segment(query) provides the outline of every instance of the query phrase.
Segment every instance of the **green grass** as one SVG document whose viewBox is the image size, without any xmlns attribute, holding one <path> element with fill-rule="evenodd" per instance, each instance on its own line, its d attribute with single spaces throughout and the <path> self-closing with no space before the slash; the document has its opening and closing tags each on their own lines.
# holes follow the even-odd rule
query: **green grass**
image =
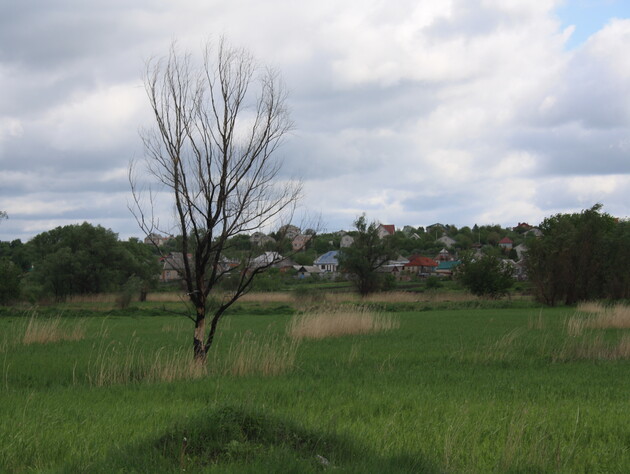
<svg viewBox="0 0 630 474">
<path fill-rule="evenodd" d="M 149 382 L 143 378 L 141 355 L 187 350 L 192 338 L 191 322 L 184 318 L 141 310 L 126 316 L 121 313 L 83 317 L 87 336 L 83 340 L 24 345 L 17 338 L 27 323 L 24 316 L 7 314 L 0 321 L 0 471 L 107 472 L 318 472 L 332 469 L 346 472 L 627 472 L 630 468 L 629 360 L 559 358 L 563 347 L 581 341 L 566 335 L 565 320 L 575 312 L 570 308 L 532 309 L 491 307 L 395 312 L 401 328 L 376 334 L 301 341 L 295 368 L 277 376 L 250 375 L 238 377 L 211 371 L 203 378 L 168 382 Z M 283 336 L 291 311 L 246 313 L 244 308 L 225 319 L 212 361 L 220 361 L 227 356 L 230 344 L 243 334 Z M 106 350 L 116 352 L 122 364 L 131 351 L 135 358 L 125 384 L 94 385 L 95 360 Z M 624 329 L 600 331 L 612 343 L 624 334 Z M 68 312 L 62 318 L 69 326 L 78 318 Z"/>
</svg>

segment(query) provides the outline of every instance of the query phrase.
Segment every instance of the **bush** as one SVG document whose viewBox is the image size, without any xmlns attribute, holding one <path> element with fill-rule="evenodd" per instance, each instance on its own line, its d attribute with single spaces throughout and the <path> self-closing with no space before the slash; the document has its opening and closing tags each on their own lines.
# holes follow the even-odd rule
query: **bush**
<svg viewBox="0 0 630 474">
<path fill-rule="evenodd" d="M 438 277 L 436 276 L 429 276 L 426 280 L 426 288 L 429 289 L 437 289 L 442 287 L 443 286 Z"/>
<path fill-rule="evenodd" d="M 457 269 L 457 278 L 463 286 L 476 296 L 493 298 L 497 298 L 508 293 L 508 291 L 514 283 L 511 267 L 495 256 L 489 255 L 478 257 L 468 255 L 462 260 L 462 264 Z"/>
</svg>

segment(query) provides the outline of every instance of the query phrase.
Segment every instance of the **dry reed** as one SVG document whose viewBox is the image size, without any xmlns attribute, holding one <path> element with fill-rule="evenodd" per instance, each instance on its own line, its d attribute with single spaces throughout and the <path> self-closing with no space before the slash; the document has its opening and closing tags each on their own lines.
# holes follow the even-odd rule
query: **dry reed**
<svg viewBox="0 0 630 474">
<path fill-rule="evenodd" d="M 380 314 L 367 307 L 354 307 L 350 308 L 330 307 L 299 315 L 293 317 L 288 325 L 287 332 L 291 338 L 296 339 L 309 338 L 316 339 L 356 334 L 364 334 L 395 329 L 400 326 L 399 321 L 390 315 Z"/>
<path fill-rule="evenodd" d="M 295 366 L 299 342 L 276 335 L 268 335 L 256 336 L 248 330 L 244 335 L 235 338 L 230 346 L 226 355 L 217 356 L 217 352 L 211 364 L 215 371 L 222 374 L 238 376 L 255 375 L 271 376 L 285 373 Z"/>
<path fill-rule="evenodd" d="M 583 303 L 578 306 L 576 315 L 570 317 L 567 321 L 567 332 L 571 335 L 575 336 L 580 335 L 585 328 L 600 329 L 630 329 L 630 307 L 625 305 L 620 304 L 608 307 L 598 303 Z"/>
<path fill-rule="evenodd" d="M 64 341 L 75 341 L 83 339 L 86 333 L 84 320 L 74 321 L 72 323 L 66 322 L 62 322 L 61 315 L 51 319 L 38 319 L 34 314 L 29 320 L 22 338 L 22 343 L 26 345 L 33 344 L 43 344 Z"/>
<path fill-rule="evenodd" d="M 552 358 L 557 361 L 584 360 L 626 360 L 630 358 L 630 334 L 625 334 L 616 342 L 608 341 L 604 340 L 603 334 L 587 335 L 589 336 L 573 340 L 567 341 Z"/>
</svg>

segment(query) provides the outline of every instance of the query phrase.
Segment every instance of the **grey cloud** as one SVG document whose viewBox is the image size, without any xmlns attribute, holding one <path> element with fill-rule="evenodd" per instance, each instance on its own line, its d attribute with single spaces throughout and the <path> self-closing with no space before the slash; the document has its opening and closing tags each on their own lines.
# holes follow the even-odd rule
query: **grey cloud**
<svg viewBox="0 0 630 474">
<path fill-rule="evenodd" d="M 588 130 L 574 124 L 563 127 L 556 127 L 550 130 L 546 129 L 531 129 L 520 132 L 513 137 L 511 145 L 518 149 L 527 150 L 538 157 L 537 166 L 535 172 L 536 176 L 553 175 L 590 175 L 621 174 L 630 173 L 630 141 L 626 129 L 598 130 Z"/>
</svg>

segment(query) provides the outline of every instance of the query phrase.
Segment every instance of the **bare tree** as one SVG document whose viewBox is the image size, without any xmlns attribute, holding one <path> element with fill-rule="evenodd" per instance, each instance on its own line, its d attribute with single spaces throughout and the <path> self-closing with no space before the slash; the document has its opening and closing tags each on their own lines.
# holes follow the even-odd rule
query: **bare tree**
<svg viewBox="0 0 630 474">
<path fill-rule="evenodd" d="M 213 342 L 219 321 L 229 307 L 247 291 L 256 275 L 276 262 L 270 260 L 253 267 L 251 254 L 236 265 L 227 265 L 223 254 L 233 236 L 270 226 L 293 209 L 300 196 L 302 185 L 291 180 L 279 180 L 279 164 L 274 153 L 292 126 L 286 103 L 287 95 L 277 70 L 259 67 L 248 52 L 231 46 L 222 38 L 215 48 L 206 45 L 199 66 L 194 65 L 192 54 L 179 52 L 174 43 L 167 57 L 148 62 L 144 83 L 155 121 L 155 127 L 141 133 L 145 148 L 148 176 L 173 197 L 175 226 L 181 234 L 183 258 L 181 272 L 195 314 L 190 316 L 195 325 L 193 345 L 195 359 L 203 363 Z M 131 208 L 141 229 L 147 234 L 161 230 L 153 204 L 155 192 L 142 186 L 132 163 L 129 172 L 133 201 Z M 228 274 L 236 281 L 231 292 L 210 307 L 210 291 Z M 211 323 L 206 327 L 206 316 Z"/>
</svg>

